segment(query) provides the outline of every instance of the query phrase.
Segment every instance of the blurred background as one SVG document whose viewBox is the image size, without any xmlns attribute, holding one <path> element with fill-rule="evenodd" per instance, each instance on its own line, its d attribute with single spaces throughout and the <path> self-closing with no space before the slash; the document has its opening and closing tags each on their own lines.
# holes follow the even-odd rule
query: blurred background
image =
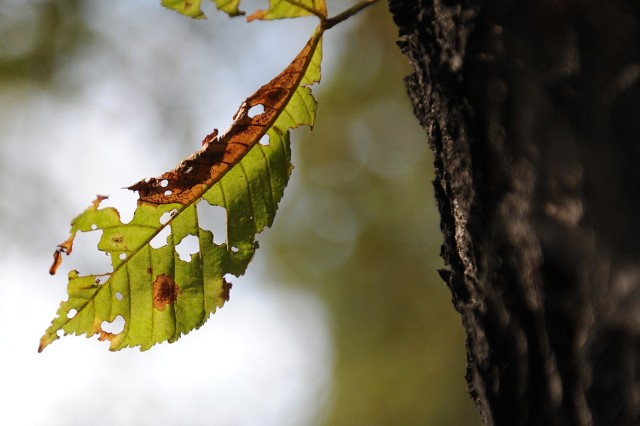
<svg viewBox="0 0 640 426">
<path fill-rule="evenodd" d="M 110 353 L 105 342 L 67 335 L 37 355 L 38 342 L 66 294 L 66 273 L 73 268 L 88 274 L 106 269 L 109 261 L 94 248 L 100 235 L 82 235 L 54 278 L 47 275 L 55 246 L 68 237 L 69 222 L 99 194 L 108 194 L 126 221 L 135 208 L 135 194 L 120 189 L 148 176 L 158 175 L 198 148 L 203 137 L 214 128 L 226 129 L 241 102 L 291 61 L 314 30 L 314 18 L 248 24 L 215 11 L 212 3 L 203 4 L 208 20 L 194 21 L 162 8 L 157 0 L 0 0 L 0 332 L 0 424 L 23 425 L 478 425 L 480 420 L 465 391 L 465 350 L 461 321 L 438 274 L 441 237 L 432 191 L 432 160 L 423 133 L 414 117 L 401 80 L 410 69 L 395 45 L 397 33 L 383 1 L 325 34 L 322 83 L 314 90 L 319 103 L 315 129 L 296 129 L 292 143 L 295 169 L 273 227 L 260 235 L 260 250 L 245 276 L 235 279 L 230 301 L 201 328 L 171 345 L 163 343 L 144 353 L 134 349 Z M 354 2 L 328 1 L 330 14 L 338 13 Z M 249 11 L 266 6 L 266 1 L 244 1 L 242 6 Z"/>
</svg>

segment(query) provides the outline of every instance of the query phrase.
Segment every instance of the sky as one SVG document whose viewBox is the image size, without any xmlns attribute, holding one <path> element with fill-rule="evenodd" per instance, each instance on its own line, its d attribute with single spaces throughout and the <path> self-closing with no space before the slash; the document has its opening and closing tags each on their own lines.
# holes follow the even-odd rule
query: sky
<svg viewBox="0 0 640 426">
<path fill-rule="evenodd" d="M 0 165 L 2 169 L 0 227 L 4 247 L 0 248 L 0 328 L 2 355 L 0 366 L 0 424 L 27 425 L 135 424 L 140 425 L 285 425 L 314 424 L 330 404 L 332 353 L 330 325 L 321 302 L 301 290 L 284 290 L 268 279 L 259 251 L 246 276 L 234 278 L 231 300 L 202 327 L 172 344 L 160 344 L 145 353 L 132 349 L 109 353 L 107 343 L 75 336 L 64 337 L 37 354 L 38 343 L 66 294 L 66 273 L 73 268 L 88 273 L 102 269 L 107 261 L 94 250 L 99 234 L 78 239 L 73 255 L 65 259 L 56 277 L 48 274 L 54 248 L 68 237 L 69 221 L 86 208 L 98 193 L 111 195 L 106 205 L 117 205 L 125 221 L 133 211 L 136 196 L 120 188 L 170 169 L 200 145 L 200 140 L 214 128 L 225 129 L 242 100 L 278 73 L 292 59 L 314 29 L 314 20 L 248 24 L 222 16 L 206 3 L 207 21 L 193 22 L 161 7 L 154 0 L 93 2 L 83 17 L 94 35 L 81 54 L 62 62 L 52 87 L 28 80 L 0 83 Z M 323 72 L 328 73 L 340 52 L 340 31 L 349 31 L 349 23 L 327 36 Z M 18 14 L 38 3 L 7 1 L 4 7 Z M 167 110 L 155 107 L 159 98 L 173 107 Z M 248 9 L 261 2 L 245 2 Z"/>
</svg>

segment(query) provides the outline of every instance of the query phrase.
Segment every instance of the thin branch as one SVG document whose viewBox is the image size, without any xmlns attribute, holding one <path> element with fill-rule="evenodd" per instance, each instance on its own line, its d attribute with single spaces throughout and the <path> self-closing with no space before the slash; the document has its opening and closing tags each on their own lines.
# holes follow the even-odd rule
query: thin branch
<svg viewBox="0 0 640 426">
<path fill-rule="evenodd" d="M 362 10 L 377 2 L 379 0 L 366 0 L 360 3 L 359 3 L 335 16 L 331 18 L 326 19 L 322 21 L 322 28 L 325 30 L 329 29 L 345 20 L 358 13 Z"/>
</svg>

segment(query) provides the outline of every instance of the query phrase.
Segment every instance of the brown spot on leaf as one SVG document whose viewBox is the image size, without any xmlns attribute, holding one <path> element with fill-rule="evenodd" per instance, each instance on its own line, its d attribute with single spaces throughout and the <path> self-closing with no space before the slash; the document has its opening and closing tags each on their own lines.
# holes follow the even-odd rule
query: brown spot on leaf
<svg viewBox="0 0 640 426">
<path fill-rule="evenodd" d="M 159 310 L 164 310 L 166 305 L 174 303 L 177 299 L 178 296 L 181 291 L 177 283 L 169 276 L 165 274 L 158 275 L 153 283 L 153 307 Z"/>
<path fill-rule="evenodd" d="M 180 203 L 186 206 L 201 196 L 209 188 L 218 181 L 246 155 L 253 146 L 258 144 L 260 140 L 273 125 L 301 84 L 314 52 L 322 35 L 322 31 L 318 31 L 309 41 L 290 65 L 271 81 L 265 85 L 244 101 L 235 115 L 233 123 L 223 135 L 219 136 L 216 130 L 205 137 L 199 150 L 181 162 L 172 170 L 165 173 L 158 177 L 141 180 L 128 188 L 139 193 L 139 201 L 154 204 Z M 250 117 L 248 111 L 256 105 L 262 105 L 264 109 L 263 113 Z"/>
<path fill-rule="evenodd" d="M 146 271 L 150 276 L 152 273 L 152 269 L 151 267 L 147 267 Z"/>
</svg>

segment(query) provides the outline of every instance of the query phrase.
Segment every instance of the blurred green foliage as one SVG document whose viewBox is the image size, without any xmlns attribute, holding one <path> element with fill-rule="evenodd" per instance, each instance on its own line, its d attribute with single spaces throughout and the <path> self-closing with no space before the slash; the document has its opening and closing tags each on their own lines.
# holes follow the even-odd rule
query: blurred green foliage
<svg viewBox="0 0 640 426">
<path fill-rule="evenodd" d="M 326 305 L 330 315 L 336 353 L 333 389 L 325 425 L 479 425 L 479 418 L 466 392 L 464 337 L 460 317 L 452 307 L 450 293 L 436 272 L 442 265 L 439 256 L 441 236 L 431 181 L 433 177 L 432 160 L 424 132 L 413 115 L 402 81 L 410 69 L 395 45 L 397 31 L 383 3 L 365 12 L 353 32 L 340 40 L 325 40 L 326 52 L 340 42 L 345 48 L 334 73 L 323 72 L 323 82 L 318 91 L 319 109 L 314 131 L 303 140 L 297 134 L 294 149 L 294 187 L 289 187 L 274 230 L 266 235 L 269 247 L 262 254 L 271 265 L 277 264 L 281 281 L 314 291 Z"/>
<path fill-rule="evenodd" d="M 80 0 L 56 0 L 24 2 L 20 1 L 8 0 L 0 5 L 0 79 L 17 78 L 41 81 L 50 79 L 59 63 L 73 53 L 84 43 L 89 35 L 84 26 L 82 17 L 84 2 Z"/>
<path fill-rule="evenodd" d="M 324 50 L 343 49 L 335 69 L 324 68 L 323 81 L 316 92 L 320 104 L 313 134 L 296 131 L 293 148 L 295 171 L 272 230 L 265 233 L 260 255 L 266 262 L 283 283 L 315 293 L 324 303 L 330 316 L 335 348 L 334 383 L 324 423 L 330 425 L 479 425 L 479 418 L 465 390 L 465 361 L 464 338 L 460 318 L 453 308 L 448 290 L 437 274 L 441 238 L 432 190 L 432 160 L 424 134 L 414 117 L 401 80 L 410 70 L 394 43 L 398 35 L 383 1 L 359 15 L 357 28 L 339 40 L 328 34 Z M 91 36 L 84 24 L 86 2 L 82 0 L 44 0 L 25 4 L 19 0 L 9 0 L 0 4 L 0 81 L 5 85 L 16 79 L 50 83 L 61 63 L 69 62 L 86 47 Z M 157 108 L 171 110 L 171 97 L 158 96 Z"/>
</svg>

